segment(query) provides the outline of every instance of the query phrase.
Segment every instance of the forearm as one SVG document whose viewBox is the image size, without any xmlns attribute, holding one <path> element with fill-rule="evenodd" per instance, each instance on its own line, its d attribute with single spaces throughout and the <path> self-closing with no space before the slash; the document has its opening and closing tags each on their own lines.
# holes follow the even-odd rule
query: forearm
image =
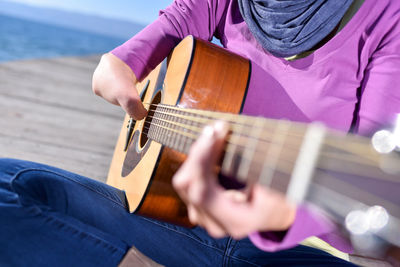
<svg viewBox="0 0 400 267">
<path fill-rule="evenodd" d="M 180 40 L 179 38 L 170 34 L 171 29 L 167 25 L 165 16 L 162 16 L 125 43 L 110 52 L 123 61 L 132 69 L 139 81 L 140 81 L 165 58 Z"/>
</svg>

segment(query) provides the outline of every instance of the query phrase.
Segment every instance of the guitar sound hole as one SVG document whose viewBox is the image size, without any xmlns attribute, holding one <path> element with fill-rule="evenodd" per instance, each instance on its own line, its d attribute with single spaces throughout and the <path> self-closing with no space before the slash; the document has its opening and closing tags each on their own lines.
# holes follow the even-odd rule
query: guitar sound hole
<svg viewBox="0 0 400 267">
<path fill-rule="evenodd" d="M 140 142 L 139 141 L 140 148 L 143 148 L 146 144 L 148 141 L 148 137 L 149 131 L 152 121 L 154 117 L 155 111 L 158 103 L 159 104 L 161 101 L 161 91 L 160 91 L 156 93 L 156 94 L 153 98 L 150 106 L 148 112 L 146 119 L 145 117 L 145 122 L 141 131 Z"/>
</svg>

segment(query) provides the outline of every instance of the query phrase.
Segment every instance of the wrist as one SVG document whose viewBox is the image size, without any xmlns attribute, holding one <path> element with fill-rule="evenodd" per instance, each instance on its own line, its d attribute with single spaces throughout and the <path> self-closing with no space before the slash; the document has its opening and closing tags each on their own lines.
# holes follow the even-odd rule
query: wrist
<svg viewBox="0 0 400 267">
<path fill-rule="evenodd" d="M 296 205 L 287 201 L 286 202 L 286 207 L 283 211 L 281 224 L 282 228 L 281 230 L 288 230 L 293 224 L 295 220 L 296 214 L 296 209 L 297 211 Z"/>
<path fill-rule="evenodd" d="M 272 212 L 265 214 L 264 219 L 262 225 L 259 229 L 260 232 L 271 231 L 287 231 L 293 224 L 295 220 L 296 216 L 297 206 L 293 203 L 289 202 L 283 195 L 274 198 L 275 200 L 275 204 L 273 204 Z"/>
</svg>

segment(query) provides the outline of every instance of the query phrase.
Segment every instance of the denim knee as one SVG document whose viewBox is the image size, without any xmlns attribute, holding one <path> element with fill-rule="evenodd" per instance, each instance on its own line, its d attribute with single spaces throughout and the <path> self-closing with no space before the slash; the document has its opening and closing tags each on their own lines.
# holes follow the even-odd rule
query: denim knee
<svg viewBox="0 0 400 267">
<path fill-rule="evenodd" d="M 10 180 L 19 172 L 25 169 L 30 169 L 34 163 L 26 161 L 14 159 L 6 158 L 0 158 L 0 183 L 10 183 Z"/>
<path fill-rule="evenodd" d="M 8 203 L 18 201 L 21 205 L 21 200 L 32 199 L 36 199 L 36 201 L 41 198 L 45 198 L 46 194 L 44 193 L 43 184 L 37 181 L 41 178 L 40 172 L 46 172 L 47 167 L 44 165 L 32 162 L 14 159 L 2 158 L 0 160 L 0 201 Z"/>
</svg>

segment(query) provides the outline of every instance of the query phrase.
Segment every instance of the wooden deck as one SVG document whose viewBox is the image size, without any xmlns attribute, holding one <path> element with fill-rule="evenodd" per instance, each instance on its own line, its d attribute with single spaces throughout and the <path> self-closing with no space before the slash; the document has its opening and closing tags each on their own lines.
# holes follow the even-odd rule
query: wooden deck
<svg viewBox="0 0 400 267">
<path fill-rule="evenodd" d="M 91 80 L 92 74 L 99 60 L 99 56 L 90 56 L 88 57 L 77 57 L 9 62 L 0 64 L 0 157 L 10 157 L 40 162 L 58 167 L 105 182 L 114 147 L 119 132 L 124 114 L 119 107 L 109 104 L 91 92 Z"/>
</svg>

